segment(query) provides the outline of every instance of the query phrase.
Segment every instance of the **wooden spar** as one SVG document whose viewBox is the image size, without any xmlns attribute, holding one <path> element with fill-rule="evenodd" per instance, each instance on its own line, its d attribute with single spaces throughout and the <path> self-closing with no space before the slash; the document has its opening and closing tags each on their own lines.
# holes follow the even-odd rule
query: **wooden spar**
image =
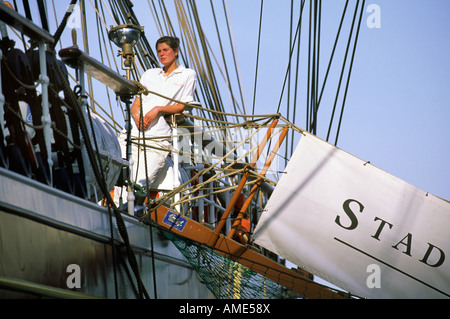
<svg viewBox="0 0 450 319">
<path fill-rule="evenodd" d="M 243 217 L 244 217 L 245 213 L 251 202 L 257 190 L 262 182 L 265 175 L 273 160 L 285 137 L 289 129 L 290 128 L 286 126 L 283 130 L 276 145 L 275 145 L 260 174 L 263 177 L 258 177 L 256 182 L 253 186 L 250 192 L 248 197 L 244 203 L 230 231 L 227 238 L 232 238 Z"/>
<path fill-rule="evenodd" d="M 82 65 L 84 67 L 84 71 L 88 74 L 104 84 L 114 90 L 117 95 L 122 96 L 134 96 L 139 90 L 138 86 L 121 75 L 85 53 L 76 47 L 69 47 L 59 51 L 59 55 L 64 63 L 73 68 L 78 68 Z"/>
<path fill-rule="evenodd" d="M 209 246 L 208 243 L 214 234 L 214 231 L 192 220 L 187 217 L 171 211 L 167 207 L 161 206 L 149 214 L 151 221 L 175 234 L 187 239 L 210 247 L 214 252 L 231 259 L 247 267 L 251 270 L 298 293 L 305 298 L 318 299 L 344 298 L 343 296 L 333 291 L 328 288 L 313 281 L 308 278 L 308 273 L 304 271 L 300 273 L 296 271 L 289 269 L 280 264 L 241 244 L 221 234 L 217 234 L 217 240 L 214 246 Z"/>
<path fill-rule="evenodd" d="M 228 217 L 238 198 L 242 190 L 246 183 L 250 173 L 247 171 L 245 171 L 238 186 L 229 203 L 226 209 L 222 215 L 215 230 L 212 234 L 208 244 L 213 247 L 219 238 L 219 234 L 224 226 Z M 251 167 L 249 168 L 254 168 L 258 159 L 271 135 L 273 130 L 278 122 L 278 118 L 275 118 L 271 124 L 266 134 L 258 147 L 257 151 L 251 162 L 247 165 Z"/>
</svg>

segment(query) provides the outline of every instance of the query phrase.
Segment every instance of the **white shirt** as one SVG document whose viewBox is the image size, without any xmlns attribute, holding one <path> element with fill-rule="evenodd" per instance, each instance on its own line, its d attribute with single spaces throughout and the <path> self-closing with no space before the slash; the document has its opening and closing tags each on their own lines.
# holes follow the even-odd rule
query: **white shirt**
<svg viewBox="0 0 450 319">
<path fill-rule="evenodd" d="M 194 100 L 194 92 L 196 88 L 197 76 L 195 71 L 179 65 L 169 76 L 166 76 L 162 68 L 155 68 L 145 71 L 140 81 L 148 90 L 156 92 L 162 95 L 176 100 L 182 102 L 189 103 Z M 171 129 L 161 112 L 153 121 L 145 132 L 145 137 L 171 136 Z M 143 116 L 155 106 L 163 106 L 177 103 L 164 98 L 150 93 L 147 95 L 142 95 Z M 139 131 L 133 120 L 132 123 L 132 136 L 139 137 Z"/>
</svg>

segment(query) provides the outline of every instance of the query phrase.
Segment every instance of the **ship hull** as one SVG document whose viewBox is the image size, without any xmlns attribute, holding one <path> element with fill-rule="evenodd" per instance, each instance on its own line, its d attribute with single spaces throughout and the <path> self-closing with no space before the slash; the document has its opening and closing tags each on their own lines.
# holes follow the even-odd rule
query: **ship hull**
<svg viewBox="0 0 450 319">
<path fill-rule="evenodd" d="M 125 247 L 117 229 L 115 218 L 107 208 L 66 193 L 7 170 L 0 167 L 0 298 L 67 297 L 63 292 L 71 291 L 75 294 L 104 298 L 137 298 L 138 294 L 135 277 L 128 261 Z M 175 246 L 155 229 L 151 229 L 131 216 L 123 215 L 130 242 L 138 264 L 141 279 L 150 298 L 165 298 L 211 298 L 212 294 L 198 278 L 195 272 Z"/>
</svg>

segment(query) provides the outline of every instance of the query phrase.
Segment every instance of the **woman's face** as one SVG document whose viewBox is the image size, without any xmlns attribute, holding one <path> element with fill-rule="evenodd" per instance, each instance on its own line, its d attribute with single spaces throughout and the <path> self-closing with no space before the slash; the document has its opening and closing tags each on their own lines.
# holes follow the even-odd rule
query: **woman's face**
<svg viewBox="0 0 450 319">
<path fill-rule="evenodd" d="M 161 63 L 165 66 L 172 65 L 170 64 L 174 63 L 178 54 L 178 50 L 174 51 L 167 43 L 159 43 L 157 47 L 157 51 L 158 57 Z"/>
</svg>

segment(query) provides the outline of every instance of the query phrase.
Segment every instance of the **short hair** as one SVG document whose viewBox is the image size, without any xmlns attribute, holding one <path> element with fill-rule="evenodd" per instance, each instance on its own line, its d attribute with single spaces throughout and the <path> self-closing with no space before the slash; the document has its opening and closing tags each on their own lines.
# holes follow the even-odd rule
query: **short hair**
<svg viewBox="0 0 450 319">
<path fill-rule="evenodd" d="M 156 50 L 158 46 L 158 45 L 162 43 L 166 43 L 171 49 L 175 51 L 179 49 L 180 40 L 176 37 L 168 36 L 164 36 L 160 38 L 159 38 L 156 43 Z"/>
</svg>

